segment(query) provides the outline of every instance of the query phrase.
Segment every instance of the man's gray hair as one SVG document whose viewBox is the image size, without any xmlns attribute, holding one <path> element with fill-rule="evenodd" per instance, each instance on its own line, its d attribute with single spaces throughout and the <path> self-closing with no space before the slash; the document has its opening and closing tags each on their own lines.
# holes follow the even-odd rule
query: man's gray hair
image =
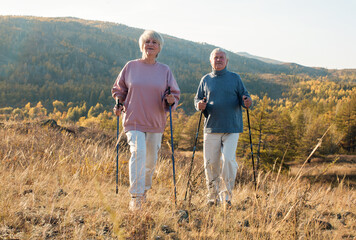
<svg viewBox="0 0 356 240">
<path fill-rule="evenodd" d="M 214 49 L 213 49 L 210 55 L 210 59 L 212 59 L 213 55 L 218 52 L 221 52 L 225 54 L 227 60 L 228 58 L 228 56 L 227 51 L 222 48 L 216 48 Z"/>
<path fill-rule="evenodd" d="M 159 33 L 152 30 L 145 30 L 141 36 L 140 36 L 139 40 L 139 44 L 141 52 L 143 52 L 143 46 L 147 39 L 151 38 L 155 40 L 159 43 L 160 51 L 161 51 L 163 47 L 164 41 L 162 37 Z"/>
</svg>

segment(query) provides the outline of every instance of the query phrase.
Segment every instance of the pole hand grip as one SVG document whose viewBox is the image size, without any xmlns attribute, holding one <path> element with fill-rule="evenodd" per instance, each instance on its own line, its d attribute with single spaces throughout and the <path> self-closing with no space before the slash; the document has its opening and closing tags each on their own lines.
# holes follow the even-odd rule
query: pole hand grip
<svg viewBox="0 0 356 240">
<path fill-rule="evenodd" d="M 116 106 L 118 110 L 120 106 L 123 106 L 123 103 L 120 103 L 120 102 L 119 98 L 116 98 Z"/>
<path fill-rule="evenodd" d="M 119 98 L 116 98 L 116 107 L 119 108 L 120 104 Z"/>
<path fill-rule="evenodd" d="M 170 95 L 171 93 L 171 88 L 169 85 L 167 89 L 167 94 Z M 172 104 L 168 103 L 167 99 L 166 98 L 166 102 L 170 107 L 174 105 L 175 103 Z"/>
<path fill-rule="evenodd" d="M 203 100 L 204 103 L 208 102 L 207 101 L 206 97 L 204 97 Z M 205 110 L 200 110 L 202 112 Z"/>
</svg>

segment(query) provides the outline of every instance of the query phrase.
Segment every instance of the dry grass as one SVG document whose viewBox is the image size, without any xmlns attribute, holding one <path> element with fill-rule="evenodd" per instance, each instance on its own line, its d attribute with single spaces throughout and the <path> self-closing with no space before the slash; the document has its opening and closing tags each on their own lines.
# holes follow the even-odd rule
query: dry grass
<svg viewBox="0 0 356 240">
<path fill-rule="evenodd" d="M 171 165 L 169 148 L 163 149 L 154 178 L 153 188 L 148 195 L 148 201 L 141 212 L 136 214 L 129 211 L 128 176 L 127 161 L 129 156 L 123 152 L 120 156 L 119 195 L 115 195 L 115 132 L 111 142 L 106 138 L 91 140 L 89 135 L 77 135 L 58 131 L 32 123 L 25 124 L 8 122 L 0 126 L 0 159 L 1 163 L 0 188 L 0 239 L 354 239 L 356 235 L 356 196 L 354 188 L 345 186 L 342 180 L 335 188 L 329 184 L 312 183 L 305 179 L 282 175 L 277 178 L 275 173 L 259 173 L 258 178 L 258 192 L 254 191 L 250 169 L 243 165 L 239 168 L 236 188 L 233 193 L 233 208 L 228 210 L 221 206 L 209 208 L 205 205 L 205 196 L 206 192 L 203 175 L 198 175 L 203 164 L 200 156 L 197 152 L 193 174 L 194 186 L 189 204 L 183 201 L 190 161 L 190 155 L 176 153 L 177 171 L 178 207 L 174 206 Z M 190 218 L 184 218 L 182 209 L 187 210 Z"/>
</svg>

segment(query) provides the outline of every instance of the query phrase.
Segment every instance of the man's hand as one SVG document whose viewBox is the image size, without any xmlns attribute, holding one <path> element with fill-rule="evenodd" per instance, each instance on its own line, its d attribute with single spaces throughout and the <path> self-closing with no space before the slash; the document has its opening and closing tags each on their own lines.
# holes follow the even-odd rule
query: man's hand
<svg viewBox="0 0 356 240">
<path fill-rule="evenodd" d="M 251 98 L 244 95 L 243 98 L 244 104 L 246 108 L 249 108 L 252 104 L 252 99 Z"/>
<path fill-rule="evenodd" d="M 206 99 L 204 96 L 204 99 L 199 101 L 198 104 L 198 108 L 200 111 L 204 111 L 206 107 L 207 103 L 206 104 Z"/>
</svg>

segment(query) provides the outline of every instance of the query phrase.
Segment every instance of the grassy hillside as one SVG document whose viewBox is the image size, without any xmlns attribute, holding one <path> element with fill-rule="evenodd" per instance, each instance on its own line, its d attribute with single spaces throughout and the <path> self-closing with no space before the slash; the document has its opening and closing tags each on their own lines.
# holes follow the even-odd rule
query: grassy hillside
<svg viewBox="0 0 356 240">
<path fill-rule="evenodd" d="M 148 202 L 139 215 L 128 211 L 128 155 L 124 152 L 120 152 L 119 181 L 119 194 L 115 195 L 115 163 L 114 132 L 104 134 L 94 129 L 79 129 L 69 126 L 75 133 L 57 131 L 34 122 L 3 122 L 0 128 L 0 135 L 3 140 L 0 144 L 0 209 L 0 239 L 353 239 L 356 235 L 356 191 L 342 180 L 334 185 L 317 183 L 318 176 L 308 180 L 299 175 L 276 172 L 258 173 L 258 191 L 254 192 L 250 167 L 239 160 L 236 189 L 233 191 L 232 210 L 221 207 L 206 208 L 205 201 L 206 190 L 204 176 L 199 174 L 203 166 L 201 153 L 197 153 L 193 172 L 193 185 L 191 197 L 187 202 L 183 202 L 191 153 L 176 152 L 178 204 L 174 205 L 170 154 L 168 146 L 164 144 L 154 176 L 153 188 L 148 195 Z M 189 215 L 187 219 L 181 210 L 186 210 Z"/>
<path fill-rule="evenodd" d="M 73 18 L 49 18 L 0 16 L 0 107 L 22 107 L 28 102 L 34 103 L 41 101 L 49 109 L 53 100 L 78 103 L 86 101 L 90 107 L 99 102 L 108 108 L 112 106 L 113 101 L 110 95 L 110 89 L 119 72 L 127 61 L 141 56 L 138 46 L 138 39 L 143 30 L 109 22 L 89 21 Z M 284 65 L 266 63 L 255 59 L 244 57 L 234 53 L 230 53 L 229 69 L 241 74 L 246 85 L 250 92 L 261 96 L 267 94 L 275 99 L 282 96 L 282 92 L 287 88 L 286 84 L 290 82 L 290 76 L 304 76 L 318 77 L 328 75 L 328 69 L 314 69 L 295 64 Z M 215 46 L 193 42 L 164 35 L 165 46 L 158 60 L 170 66 L 182 91 L 186 96 L 183 100 L 183 108 L 188 109 L 192 102 L 187 102 L 190 96 L 194 94 L 201 78 L 204 74 L 210 71 L 209 54 Z M 268 79 L 263 78 L 260 74 L 269 74 L 277 77 Z"/>
</svg>

